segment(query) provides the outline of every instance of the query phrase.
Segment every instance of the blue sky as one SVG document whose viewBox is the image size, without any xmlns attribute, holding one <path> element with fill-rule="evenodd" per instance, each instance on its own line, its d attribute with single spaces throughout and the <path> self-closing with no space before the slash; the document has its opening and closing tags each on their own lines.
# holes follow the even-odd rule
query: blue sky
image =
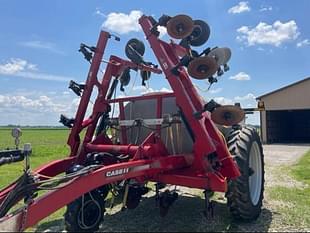
<svg viewBox="0 0 310 233">
<path fill-rule="evenodd" d="M 211 30 L 210 38 L 204 46 L 196 49 L 201 51 L 205 47 L 229 47 L 232 51 L 232 57 L 229 64 L 231 69 L 220 78 L 218 83 L 213 86 L 209 92 L 205 92 L 207 82 L 194 80 L 195 85 L 200 86 L 200 93 L 206 100 L 213 98 L 222 103 L 229 104 L 240 101 L 243 107 L 252 107 L 256 105 L 255 97 L 309 76 L 310 59 L 310 32 L 308 12 L 310 2 L 306 0 L 291 1 L 287 0 L 261 1 L 230 1 L 226 0 L 182 1 L 122 1 L 118 0 L 108 1 L 63 1 L 59 0 L 51 1 L 28 0 L 30 1 L 1 0 L 0 29 L 0 125 L 12 124 L 45 125 L 59 125 L 58 120 L 61 112 L 73 117 L 79 100 L 67 87 L 70 78 L 83 83 L 90 66 L 77 51 L 80 43 L 95 45 L 99 32 L 103 28 L 122 37 L 120 42 L 110 42 L 105 55 L 106 60 L 111 53 L 124 57 L 124 46 L 129 39 L 135 37 L 145 40 L 136 19 L 142 14 L 151 15 L 157 18 L 164 14 L 171 15 L 186 14 L 195 19 L 202 19 L 209 23 Z M 154 90 L 170 89 L 164 78 L 153 75 L 149 83 L 149 91 L 140 86 L 141 82 L 132 71 L 132 80 L 125 94 L 132 95 Z M 147 52 L 144 57 L 157 63 L 146 41 Z M 248 123 L 259 123 L 258 113 L 247 118 Z M 170 39 L 163 30 L 162 39 Z"/>
</svg>

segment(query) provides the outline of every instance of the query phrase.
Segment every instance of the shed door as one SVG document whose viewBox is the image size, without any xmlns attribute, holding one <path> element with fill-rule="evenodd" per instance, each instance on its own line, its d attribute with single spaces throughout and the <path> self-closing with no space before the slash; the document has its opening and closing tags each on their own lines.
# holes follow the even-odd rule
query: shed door
<svg viewBox="0 0 310 233">
<path fill-rule="evenodd" d="M 310 109 L 305 110 L 292 110 L 270 111 L 266 111 L 267 131 L 267 143 L 310 143 Z"/>
</svg>

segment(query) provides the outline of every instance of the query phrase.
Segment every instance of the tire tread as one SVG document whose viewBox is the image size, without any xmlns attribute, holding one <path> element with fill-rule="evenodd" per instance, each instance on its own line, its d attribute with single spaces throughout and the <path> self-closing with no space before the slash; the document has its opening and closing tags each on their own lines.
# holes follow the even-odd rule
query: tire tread
<svg viewBox="0 0 310 233">
<path fill-rule="evenodd" d="M 230 152 L 240 168 L 241 176 L 234 180 L 230 180 L 228 183 L 228 190 L 226 194 L 227 200 L 227 204 L 233 217 L 238 220 L 251 221 L 257 219 L 261 211 L 264 189 L 264 160 L 262 146 L 260 139 L 255 129 L 251 127 L 245 126 L 240 129 L 234 130 L 228 135 L 227 140 L 227 145 Z M 261 154 L 263 174 L 261 195 L 258 203 L 255 207 L 251 202 L 248 185 L 248 162 L 251 145 L 255 141 L 258 143 Z"/>
</svg>

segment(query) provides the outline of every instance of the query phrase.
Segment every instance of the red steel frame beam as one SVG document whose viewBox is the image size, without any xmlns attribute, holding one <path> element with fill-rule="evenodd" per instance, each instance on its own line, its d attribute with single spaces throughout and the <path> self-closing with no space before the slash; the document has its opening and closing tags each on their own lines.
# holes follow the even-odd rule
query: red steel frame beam
<svg viewBox="0 0 310 233">
<path fill-rule="evenodd" d="M 76 154 L 78 163 L 82 163 L 86 156 L 85 145 L 91 142 L 98 121 L 100 117 L 101 113 L 106 111 L 109 101 L 105 99 L 108 91 L 112 76 L 117 77 L 122 73 L 124 69 L 128 67 L 136 69 L 141 69 L 159 74 L 162 72 L 160 69 L 154 68 L 148 66 L 135 64 L 132 62 L 123 59 L 116 56 L 111 56 L 102 80 L 101 86 L 99 83 L 96 75 L 92 75 L 92 79 L 97 79 L 89 85 L 93 84 L 89 89 L 93 90 L 94 82 L 98 86 L 99 94 L 95 102 L 93 109 L 92 116 L 91 114 L 92 121 L 89 127 L 88 127 L 83 141 L 79 153 Z M 121 118 L 123 118 L 123 107 L 121 102 L 120 106 L 120 110 Z M 77 132 L 81 132 L 82 126 L 77 124 L 73 126 L 78 128 Z M 81 101 L 89 103 L 89 98 L 83 99 L 83 95 Z M 99 40 L 98 44 L 100 42 L 100 38 Z M 103 42 L 106 43 L 106 41 Z"/>
<path fill-rule="evenodd" d="M 175 97 L 174 93 L 155 93 L 153 94 L 141 96 L 125 97 L 114 99 L 108 100 L 105 102 L 110 103 L 122 102 L 135 101 L 144 100 L 158 98 L 164 98 Z"/>
<path fill-rule="evenodd" d="M 198 120 L 194 117 L 194 113 L 203 109 L 203 102 L 192 83 L 187 73 L 183 67 L 179 68 L 179 75 L 172 74 L 172 69 L 180 63 L 179 55 L 185 54 L 184 48 L 173 43 L 169 44 L 159 39 L 152 32 L 153 25 L 149 17 L 144 15 L 138 20 L 141 26 L 160 65 L 176 97 L 176 103 L 183 112 L 193 132 L 195 140 L 193 148 L 195 157 L 194 164 L 195 170 L 202 173 L 210 169 L 210 166 L 205 158 L 210 154 L 216 152 L 220 160 L 223 164 L 221 171 L 227 178 L 235 178 L 241 175 L 236 164 L 233 160 L 228 150 L 222 148 L 227 148 L 226 144 L 219 132 L 207 113 L 203 114 L 203 119 Z"/>
<path fill-rule="evenodd" d="M 81 126 L 83 122 L 87 108 L 93 89 L 94 85 L 99 85 L 97 78 L 97 76 L 105 48 L 106 48 L 107 42 L 110 37 L 110 33 L 101 30 L 97 44 L 95 53 L 88 73 L 84 91 L 83 92 L 78 109 L 75 116 L 75 121 L 67 142 L 71 149 L 71 153 L 70 156 L 76 156 L 79 148 L 80 140 L 79 134 L 82 130 Z"/>
<path fill-rule="evenodd" d="M 189 165 L 186 159 L 186 155 L 179 155 L 175 156 L 159 157 L 158 159 L 133 161 L 115 164 L 103 167 L 91 172 L 87 175 L 81 176 L 72 180 L 73 181 L 68 182 L 66 186 L 50 192 L 34 200 L 27 208 L 27 212 L 24 214 L 24 210 L 20 210 L 25 216 L 25 222 L 19 230 L 22 231 L 29 227 L 34 225 L 42 219 L 71 202 L 83 194 L 103 185 L 115 182 L 132 178 L 140 178 L 143 180 L 148 180 L 160 173 L 166 171 L 171 171 L 171 167 L 176 169 L 185 167 Z M 117 170 L 124 170 L 125 168 L 127 172 L 121 175 L 111 176 L 106 175 L 110 172 Z M 193 179 L 197 185 L 204 186 L 206 182 L 205 179 L 202 179 L 193 177 Z M 0 220 L 0 226 L 3 221 L 6 221 L 18 214 L 17 212 L 12 216 L 7 216 Z"/>
<path fill-rule="evenodd" d="M 153 26 L 151 22 L 147 16 L 142 16 L 139 20 L 139 22 L 154 53 L 162 68 L 169 83 L 175 94 L 176 98 L 176 102 L 178 106 L 183 112 L 190 126 L 193 131 L 195 139 L 194 147 L 194 151 L 196 156 L 196 161 L 195 165 L 198 171 L 204 172 L 207 168 L 208 164 L 204 160 L 204 156 L 208 155 L 216 151 L 215 146 L 207 131 L 203 125 L 203 121 L 195 119 L 193 113 L 197 111 L 202 110 L 203 105 L 198 98 L 198 95 L 195 91 L 189 91 L 192 87 L 189 85 L 184 85 L 183 80 L 190 77 L 180 77 L 184 75 L 181 72 L 179 77 L 175 75 L 170 71 L 180 62 L 174 51 L 167 43 L 158 39 L 157 36 L 151 33 L 151 30 Z M 192 94 L 197 96 L 192 102 L 193 97 L 190 95 Z M 201 142 L 200 138 L 201 138 L 205 141 Z"/>
</svg>

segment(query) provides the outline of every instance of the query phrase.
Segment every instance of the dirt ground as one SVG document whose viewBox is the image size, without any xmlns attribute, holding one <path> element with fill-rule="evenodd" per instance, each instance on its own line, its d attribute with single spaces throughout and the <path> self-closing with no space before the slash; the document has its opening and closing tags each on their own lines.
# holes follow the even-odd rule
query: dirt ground
<svg viewBox="0 0 310 233">
<path fill-rule="evenodd" d="M 117 205 L 111 209 L 107 208 L 104 220 L 100 230 L 105 232 L 110 231 L 116 232 L 120 231 L 149 232 L 164 232 L 181 231 L 186 232 L 201 231 L 205 232 L 224 231 L 258 231 L 262 232 L 271 231 L 281 232 L 286 231 L 310 231 L 310 229 L 300 228 L 296 222 L 296 226 L 289 226 L 285 224 L 285 219 L 279 210 L 279 206 L 287 205 L 290 209 L 289 203 L 282 203 L 281 201 L 271 200 L 266 191 L 262 212 L 258 220 L 252 223 L 235 223 L 231 218 L 223 195 L 216 195 L 215 217 L 211 220 L 207 220 L 202 213 L 204 204 L 202 191 L 188 188 L 178 187 L 181 194 L 176 202 L 170 208 L 169 212 L 165 218 L 159 217 L 159 209 L 155 205 L 154 191 L 149 193 L 135 210 L 130 210 L 120 211 L 122 205 Z M 279 168 L 283 165 L 294 164 L 306 151 L 310 149 L 310 145 L 295 145 L 264 145 L 265 165 L 265 190 L 274 185 L 278 185 L 288 187 L 302 186 L 303 184 L 296 181 L 283 172 L 279 177 Z M 52 228 L 44 231 L 56 230 Z"/>
</svg>

